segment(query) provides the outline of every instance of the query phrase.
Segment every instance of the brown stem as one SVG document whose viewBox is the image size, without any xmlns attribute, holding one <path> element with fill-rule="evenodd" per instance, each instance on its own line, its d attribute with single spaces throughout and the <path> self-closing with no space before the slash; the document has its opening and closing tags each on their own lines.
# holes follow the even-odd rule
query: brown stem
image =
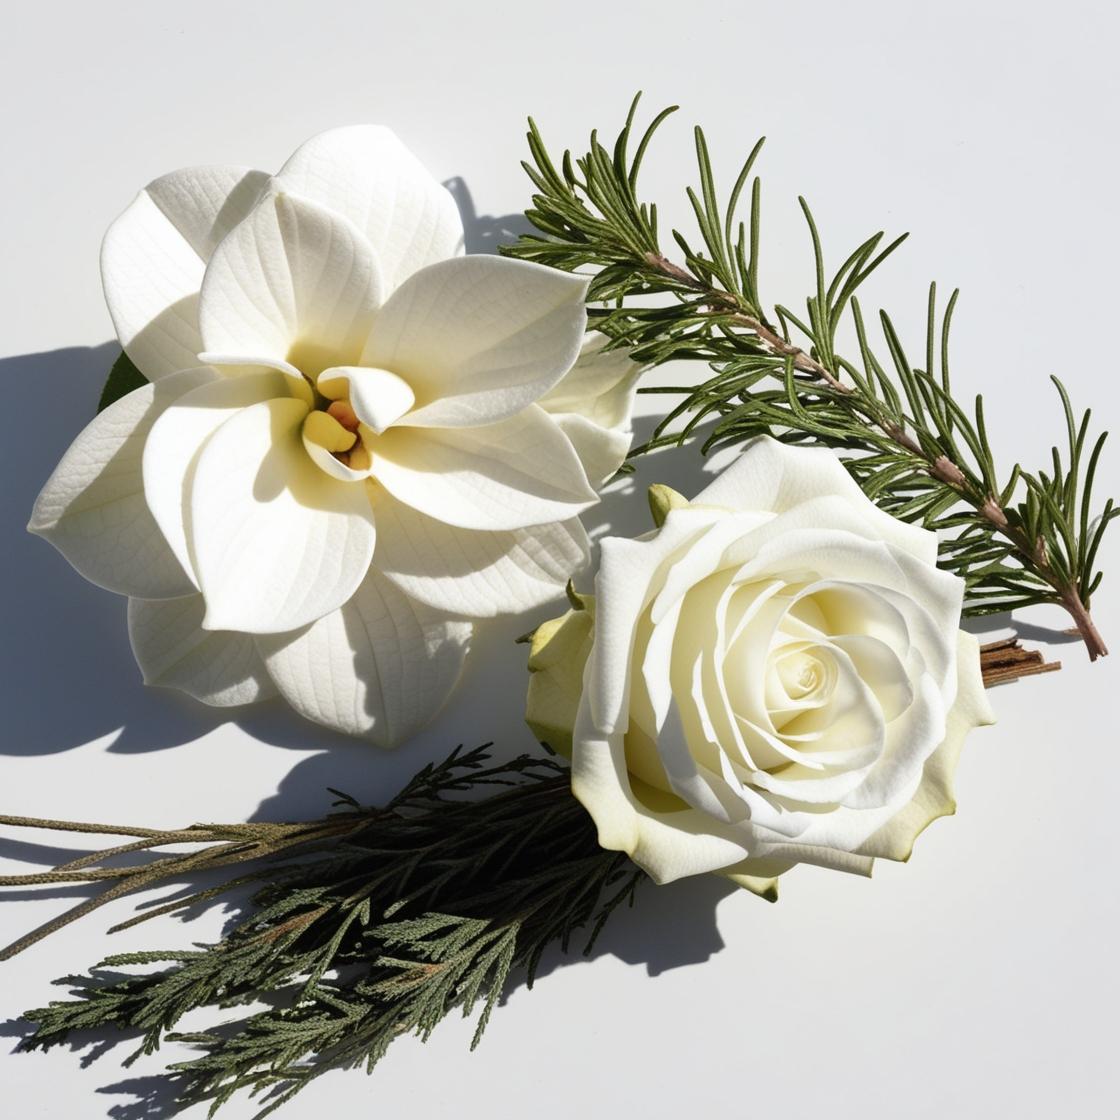
<svg viewBox="0 0 1120 1120">
<path fill-rule="evenodd" d="M 1017 638 L 1013 637 L 981 645 L 980 650 L 981 670 L 985 688 L 1015 681 L 1023 677 L 1056 671 L 1061 668 L 1061 662 L 1045 662 L 1040 651 L 1022 648 Z"/>
<path fill-rule="evenodd" d="M 7 960 L 39 941 L 120 896 L 191 874 L 266 858 L 285 852 L 311 850 L 320 842 L 361 828 L 377 810 L 361 814 L 336 814 L 314 822 L 278 823 L 254 822 L 232 825 L 194 825 L 182 830 L 160 830 L 0 815 L 0 825 L 93 834 L 128 835 L 144 837 L 142 841 L 95 851 L 47 871 L 23 875 L 0 876 L 0 887 L 58 884 L 109 883 L 103 890 L 1 950 L 0 961 Z M 119 855 L 154 850 L 167 844 L 193 843 L 204 845 L 192 852 L 160 854 L 150 863 L 111 867 L 90 866 Z M 183 905 L 182 900 L 159 909 L 162 913 Z"/>
<path fill-rule="evenodd" d="M 1079 589 L 1066 583 L 1055 573 L 1046 556 L 1034 543 L 1024 540 L 1011 524 L 1004 509 L 993 495 L 975 493 L 962 469 L 943 453 L 933 457 L 903 428 L 876 409 L 867 410 L 861 407 L 860 411 L 898 446 L 923 462 L 924 468 L 930 475 L 955 491 L 981 514 L 1049 584 L 1072 617 L 1092 662 L 1109 653 L 1080 596 Z M 840 396 L 854 398 L 855 390 L 838 379 L 834 373 L 812 356 L 783 338 L 758 318 L 744 311 L 739 297 L 707 286 L 686 270 L 658 253 L 647 253 L 644 258 L 647 264 L 675 282 L 705 296 L 712 311 L 729 317 L 732 322 L 755 334 L 772 353 L 783 358 L 792 358 L 795 369 L 818 378 Z"/>
<path fill-rule="evenodd" d="M 1108 655 L 1108 649 L 1089 612 L 1082 601 L 1076 588 L 1066 588 L 1062 594 L 1062 603 L 1071 615 L 1088 651 L 1091 660 Z"/>
</svg>

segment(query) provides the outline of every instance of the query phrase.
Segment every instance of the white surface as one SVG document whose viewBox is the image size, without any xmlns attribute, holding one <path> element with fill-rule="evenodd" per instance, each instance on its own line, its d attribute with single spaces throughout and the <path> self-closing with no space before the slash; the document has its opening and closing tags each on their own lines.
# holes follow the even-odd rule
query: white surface
<svg viewBox="0 0 1120 1120">
<path fill-rule="evenodd" d="M 126 647 L 124 602 L 83 583 L 45 543 L 21 535 L 36 490 L 93 407 L 113 347 L 96 275 L 100 233 L 149 178 L 192 162 L 242 162 L 273 170 L 302 139 L 330 125 L 367 120 L 390 124 L 441 178 L 462 177 L 481 216 L 474 247 L 494 238 L 487 216 L 517 213 L 527 203 L 522 118 L 533 112 L 551 145 L 580 144 L 593 125 L 611 135 L 635 87 L 646 89 L 647 109 L 682 102 L 649 159 L 644 192 L 683 222 L 694 120 L 705 124 L 724 186 L 757 133 L 767 132 L 764 296 L 799 302 L 811 283 L 795 194 L 809 196 L 834 261 L 881 224 L 915 234 L 864 302 L 886 301 L 909 337 L 919 338 L 927 279 L 963 286 L 955 347 L 957 384 L 987 391 L 996 445 L 1039 464 L 1060 431 L 1048 373 L 1060 373 L 1078 402 L 1116 424 L 1120 398 L 1107 338 L 1115 317 L 1117 79 L 1113 54 L 1120 18 L 1107 4 L 940 3 L 693 3 L 624 15 L 622 5 L 287 3 L 196 3 L 22 4 L 10 14 L 0 53 L 0 103 L 4 103 L 2 337 L 0 433 L 3 527 L 1 804 L 9 812 L 157 823 L 318 813 L 327 783 L 372 800 L 456 743 L 496 739 L 508 754 L 533 747 L 519 720 L 525 617 L 487 628 L 457 700 L 420 740 L 391 756 L 319 731 L 274 704 L 229 720 L 169 693 L 143 689 Z M 959 774 L 959 815 L 934 825 L 907 866 L 882 866 L 872 882 L 809 869 L 787 875 L 777 907 L 703 880 L 655 890 L 609 927 L 591 963 L 558 961 L 531 995 L 516 987 L 473 1056 L 463 1022 L 445 1024 L 428 1045 L 401 1040 L 370 1081 L 356 1072 L 328 1076 L 283 1111 L 290 1120 L 333 1114 L 442 1117 L 732 1114 L 877 1118 L 1101 1116 L 1109 1110 L 1118 990 L 1115 792 L 1120 780 L 1113 704 L 1120 654 L 1091 668 L 1077 645 L 1063 646 L 1063 672 L 996 692 L 1000 724 L 970 739 Z M 121 1071 L 122 1047 L 83 1070 L 74 1052 L 0 1058 L 5 1114 L 17 1118 L 154 1117 L 122 1083 L 159 1072 L 155 1061 Z M 206 938 L 216 927 L 149 926 L 106 942 L 101 933 L 123 907 L 70 929 L 0 970 L 1 1014 L 13 1015 L 50 997 L 49 980 L 116 950 Z M 641 463 L 634 494 L 612 493 L 599 521 L 629 532 L 645 524 L 643 485 L 657 479 L 697 489 L 699 458 L 693 450 Z M 1102 558 L 1111 572 L 1095 607 L 1104 634 L 1120 650 L 1116 540 Z M 4 941 L 63 908 L 57 899 L 0 906 Z M 1115 445 L 1102 473 L 1103 491 L 1120 491 Z M 1066 626 L 1058 613 L 1032 612 L 1024 622 Z M 242 1100 L 221 1113 L 233 1120 L 253 1113 Z"/>
</svg>

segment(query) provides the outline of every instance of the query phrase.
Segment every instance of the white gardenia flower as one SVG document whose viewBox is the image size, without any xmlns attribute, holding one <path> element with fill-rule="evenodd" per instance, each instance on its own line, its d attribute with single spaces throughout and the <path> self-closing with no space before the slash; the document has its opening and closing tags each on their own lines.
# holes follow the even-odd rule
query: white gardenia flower
<svg viewBox="0 0 1120 1120">
<path fill-rule="evenodd" d="M 623 355 L 599 355 L 592 340 L 587 361 L 576 364 L 586 337 L 585 279 L 526 262 L 462 254 L 463 229 L 452 197 L 385 128 L 358 126 L 324 133 L 300 147 L 275 176 L 242 168 L 192 167 L 151 182 L 109 229 L 102 249 L 102 274 L 109 310 L 125 352 L 151 382 L 107 408 L 81 433 L 43 489 L 28 528 L 50 540 L 88 580 L 130 597 L 128 629 L 146 681 L 177 687 L 212 705 L 242 704 L 279 691 L 300 713 L 318 722 L 392 746 L 432 717 L 457 681 L 475 618 L 528 609 L 551 599 L 587 558 L 588 540 L 577 516 L 597 500 L 595 487 L 616 470 L 629 447 L 633 368 Z"/>
<path fill-rule="evenodd" d="M 676 496 L 660 530 L 638 540 L 605 539 L 594 599 L 542 627 L 533 638 L 528 718 L 539 737 L 572 756 L 572 790 L 592 814 L 604 848 L 625 851 L 658 882 L 715 871 L 766 897 L 776 897 L 776 877 L 801 862 L 868 875 L 875 858 L 907 859 L 916 836 L 932 819 L 954 811 L 952 781 L 963 739 L 972 727 L 993 721 L 981 678 L 977 641 L 959 629 L 964 583 L 936 566 L 936 535 L 891 518 L 868 500 L 831 451 L 793 448 L 761 437 L 690 504 Z"/>
</svg>

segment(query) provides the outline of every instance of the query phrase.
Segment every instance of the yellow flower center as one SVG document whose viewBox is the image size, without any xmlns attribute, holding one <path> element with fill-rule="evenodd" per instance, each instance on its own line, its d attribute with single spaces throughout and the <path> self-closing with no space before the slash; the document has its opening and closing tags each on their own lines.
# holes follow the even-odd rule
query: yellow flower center
<svg viewBox="0 0 1120 1120">
<path fill-rule="evenodd" d="M 309 409 L 302 428 L 304 442 L 312 456 L 329 473 L 337 475 L 319 449 L 350 470 L 361 473 L 369 471 L 373 463 L 372 450 L 375 437 L 393 424 L 414 405 L 415 398 L 411 389 L 403 379 L 389 371 L 370 367 L 331 365 L 329 354 L 320 348 L 302 344 L 289 352 L 288 363 L 300 371 L 300 376 L 289 375 L 293 394 L 305 401 Z"/>
</svg>

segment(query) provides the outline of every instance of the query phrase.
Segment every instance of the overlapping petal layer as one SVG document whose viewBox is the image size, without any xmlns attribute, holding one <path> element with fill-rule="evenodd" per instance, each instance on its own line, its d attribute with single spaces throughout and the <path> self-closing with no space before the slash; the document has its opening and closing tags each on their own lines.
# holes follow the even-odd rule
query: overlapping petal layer
<svg viewBox="0 0 1120 1120">
<path fill-rule="evenodd" d="M 558 587 L 588 564 L 589 541 L 579 519 L 502 532 L 458 528 L 424 515 L 384 494 L 375 503 L 378 537 L 373 564 L 411 598 L 452 614 L 480 618 L 532 609 L 556 598 Z"/>
<path fill-rule="evenodd" d="M 147 436 L 164 412 L 187 392 L 216 376 L 211 369 L 185 370 L 131 392 L 95 417 L 72 444 L 38 496 L 28 528 L 51 542 L 86 579 L 111 591 L 150 598 L 163 598 L 186 594 L 193 589 L 191 580 L 162 532 L 146 501 L 142 473 L 142 460 Z"/>
<path fill-rule="evenodd" d="M 408 597 L 375 570 L 369 571 L 352 598 L 308 627 L 291 634 L 259 636 L 256 641 L 274 681 L 289 704 L 307 718 L 384 746 L 393 746 L 417 732 L 442 706 L 459 678 L 472 630 L 470 622 L 453 619 Z"/>
<path fill-rule="evenodd" d="M 574 517 L 598 501 L 574 450 L 552 419 L 539 407 L 531 405 L 508 419 L 482 427 L 406 429 L 394 427 L 373 442 L 374 476 L 396 499 L 422 513 L 458 528 L 499 531 L 525 528 Z"/>
<path fill-rule="evenodd" d="M 201 625 L 206 608 L 203 596 L 196 594 L 179 598 L 154 601 L 134 598 L 129 600 L 128 623 L 131 646 L 146 684 L 176 688 L 211 706 L 226 707 L 252 703 L 275 695 L 277 691 L 267 672 L 252 635 L 227 631 L 203 630 Z"/>
<path fill-rule="evenodd" d="M 414 272 L 430 264 L 462 254 L 464 242 L 462 224 L 453 198 L 387 127 L 360 125 L 330 130 L 306 142 L 290 157 L 276 177 L 276 187 L 298 194 L 338 213 L 358 227 L 379 253 L 388 290 L 398 287 Z"/>
<path fill-rule="evenodd" d="M 951 771 L 966 731 L 992 719 L 981 684 L 976 639 L 958 632 L 962 582 L 936 567 L 933 535 L 889 520 L 866 499 L 831 455 L 759 440 L 690 506 L 670 510 L 658 535 L 639 541 L 604 540 L 597 587 L 594 637 L 573 737 L 573 789 L 596 819 L 604 846 L 628 851 L 657 881 L 716 870 L 769 897 L 775 877 L 797 862 L 868 874 L 874 857 L 904 858 L 920 828 L 951 808 Z"/>
<path fill-rule="evenodd" d="M 192 560 L 207 607 L 205 627 L 261 634 L 289 631 L 312 622 L 345 603 L 361 583 L 373 554 L 375 535 L 373 514 L 363 485 L 335 481 L 312 464 L 303 447 L 299 430 L 308 410 L 300 400 L 287 398 L 264 401 L 237 412 L 209 437 L 198 456 L 190 486 L 189 509 Z"/>
<path fill-rule="evenodd" d="M 586 317 L 584 302 L 588 280 L 531 263 L 490 256 L 451 258 L 414 274 L 390 296 L 363 351 L 360 364 L 394 371 L 409 384 L 416 398 L 415 408 L 399 422 L 415 428 L 453 428 L 486 425 L 510 418 L 542 397 L 571 369 L 579 354 Z"/>
<path fill-rule="evenodd" d="M 539 401 L 541 407 L 551 414 L 573 445 L 592 484 L 600 485 L 609 480 L 623 463 L 630 449 L 632 438 L 631 416 L 641 369 L 624 349 L 606 350 L 607 337 L 598 332 L 591 332 L 586 336 L 579 358 L 568 373 Z"/>
<path fill-rule="evenodd" d="M 203 349 L 198 324 L 198 296 L 206 263 L 222 238 L 249 214 L 268 184 L 268 174 L 246 168 L 217 166 L 189 168 L 171 173 L 149 184 L 109 228 L 102 246 L 101 271 L 106 300 L 119 340 L 134 363 L 151 381 L 198 364 L 197 355 Z"/>
<path fill-rule="evenodd" d="M 230 706 L 280 691 L 309 717 L 385 744 L 401 740 L 436 710 L 456 680 L 473 619 L 527 609 L 557 596 L 567 579 L 587 562 L 588 540 L 576 516 L 597 500 L 594 486 L 615 472 L 627 450 L 635 368 L 620 355 L 600 355 L 602 339 L 584 347 L 586 280 L 533 264 L 493 257 L 463 258 L 463 230 L 452 198 L 388 130 L 362 126 L 327 132 L 303 145 L 275 176 L 239 168 L 194 168 L 160 178 L 145 188 L 108 232 L 101 257 L 106 295 L 123 346 L 153 384 L 111 407 L 85 431 L 44 490 L 31 523 L 94 581 L 129 595 L 133 648 L 149 682 L 178 686 L 206 703 Z"/>
<path fill-rule="evenodd" d="M 270 195 L 220 243 L 206 267 L 199 298 L 200 331 L 204 349 L 230 363 L 239 360 L 247 366 L 262 360 L 293 367 L 308 377 L 328 367 L 355 364 L 369 335 L 382 297 L 383 285 L 375 252 L 361 231 L 345 218 L 304 199 L 284 193 Z"/>
</svg>

